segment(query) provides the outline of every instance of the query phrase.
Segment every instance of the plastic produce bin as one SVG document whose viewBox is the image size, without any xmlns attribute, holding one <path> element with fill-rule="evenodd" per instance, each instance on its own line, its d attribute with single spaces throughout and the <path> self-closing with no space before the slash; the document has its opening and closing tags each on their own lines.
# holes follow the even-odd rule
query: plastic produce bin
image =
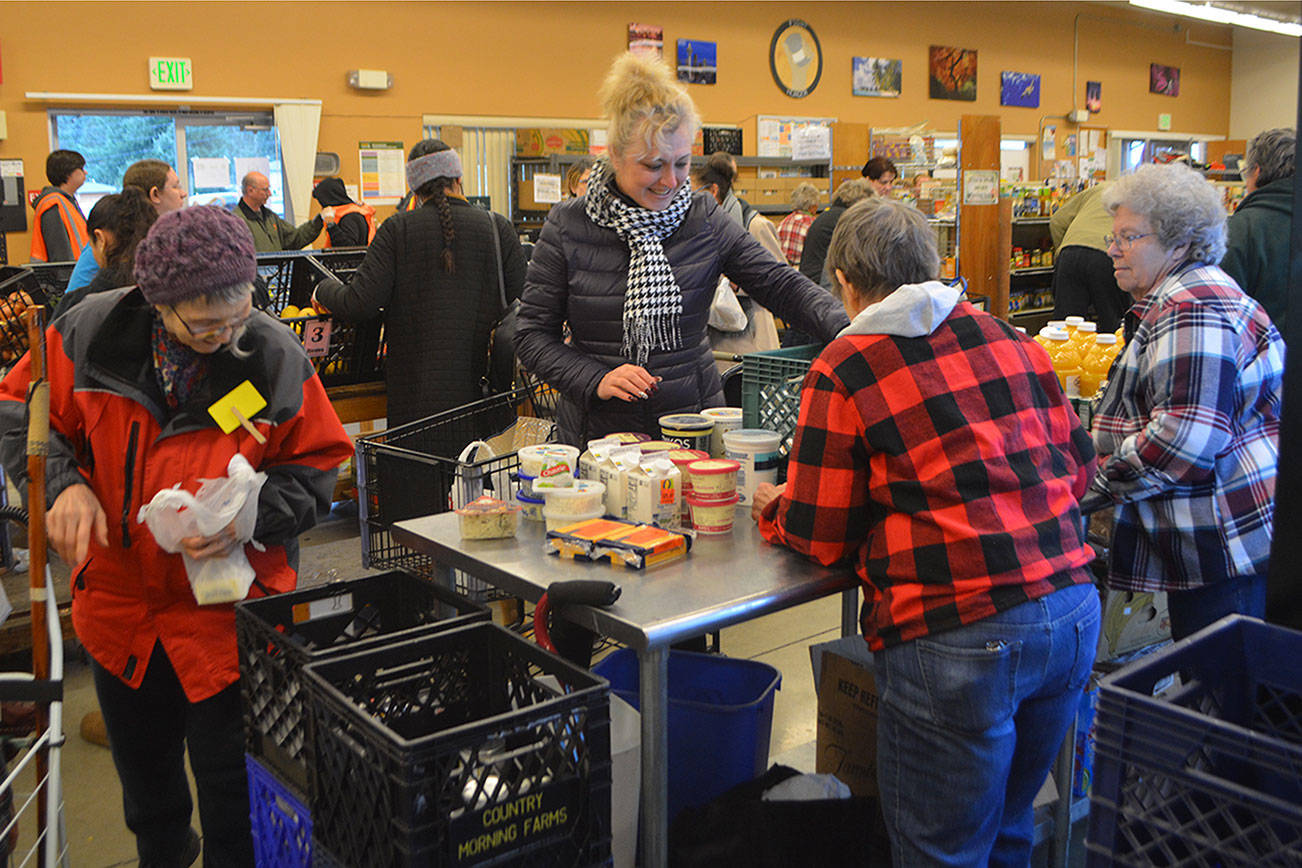
<svg viewBox="0 0 1302 868">
<path fill-rule="evenodd" d="M 352 866 L 467 866 L 480 864 L 545 866 L 601 865 L 610 860 L 610 737 L 609 690 L 604 681 L 504 629 L 491 624 L 474 624 L 311 664 L 305 670 L 313 724 L 309 758 L 315 839 L 337 863 Z M 554 676 L 561 689 L 546 684 L 542 675 Z"/>
<path fill-rule="evenodd" d="M 1302 864 L 1302 633 L 1233 615 L 1104 679 L 1099 690 L 1095 767 L 1086 862 L 1091 866 L 1208 865 L 1296 866 Z M 1155 685 L 1176 673 L 1182 682 L 1157 698 L 1152 695 Z"/>
<path fill-rule="evenodd" d="M 742 358 L 742 393 L 743 427 L 765 429 L 778 432 L 781 436 L 780 452 L 784 456 L 789 454 L 799 412 L 801 386 L 814 358 L 823 350 L 818 344 L 745 354 Z"/>
<path fill-rule="evenodd" d="M 247 600 L 236 606 L 236 626 L 240 663 L 247 752 L 267 764 L 297 789 L 309 791 L 304 754 L 308 734 L 302 669 L 311 662 L 438 630 L 490 619 L 488 609 L 424 579 L 397 571 L 341 582 L 333 582 L 288 593 Z"/>
<path fill-rule="evenodd" d="M 246 760 L 255 861 L 258 868 L 309 868 L 312 864 L 312 821 L 303 795 L 281 781 L 254 757 L 246 755 Z"/>
<path fill-rule="evenodd" d="M 671 822 L 683 808 L 706 804 L 737 784 L 754 779 L 767 769 L 775 696 L 782 674 L 772 666 L 754 661 L 671 650 L 668 661 L 668 809 Z M 639 670 L 635 651 L 625 648 L 616 651 L 593 666 L 593 672 L 609 680 L 613 693 L 639 709 Z"/>
</svg>

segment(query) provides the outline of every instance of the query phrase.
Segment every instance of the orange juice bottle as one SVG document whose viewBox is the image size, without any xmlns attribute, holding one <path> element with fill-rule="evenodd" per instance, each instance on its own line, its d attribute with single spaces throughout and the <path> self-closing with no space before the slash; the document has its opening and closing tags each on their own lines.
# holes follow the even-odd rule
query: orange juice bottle
<svg viewBox="0 0 1302 868">
<path fill-rule="evenodd" d="M 1079 390 L 1081 398 L 1091 398 L 1097 394 L 1102 383 L 1106 380 L 1113 360 L 1119 348 L 1116 336 L 1110 333 L 1096 335 L 1094 345 L 1082 361 L 1079 385 Z"/>
<path fill-rule="evenodd" d="M 1093 349 L 1097 330 L 1097 324 L 1089 321 L 1083 321 L 1077 324 L 1075 330 L 1070 332 L 1070 338 L 1082 362 L 1089 351 Z"/>
<path fill-rule="evenodd" d="M 1046 337 L 1050 359 L 1065 394 L 1070 398 L 1079 397 L 1080 357 L 1072 343 L 1066 329 L 1050 329 Z"/>
</svg>

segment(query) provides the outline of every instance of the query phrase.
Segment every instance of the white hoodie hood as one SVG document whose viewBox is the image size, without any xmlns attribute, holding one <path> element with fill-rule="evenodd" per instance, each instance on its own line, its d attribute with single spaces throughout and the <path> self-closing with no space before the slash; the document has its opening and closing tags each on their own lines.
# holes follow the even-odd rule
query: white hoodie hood
<svg viewBox="0 0 1302 868">
<path fill-rule="evenodd" d="M 909 338 L 923 337 L 932 333 L 938 325 L 946 319 L 959 301 L 961 289 L 933 280 L 918 284 L 903 285 L 879 302 L 870 305 L 860 312 L 838 336 L 880 334 Z"/>
</svg>

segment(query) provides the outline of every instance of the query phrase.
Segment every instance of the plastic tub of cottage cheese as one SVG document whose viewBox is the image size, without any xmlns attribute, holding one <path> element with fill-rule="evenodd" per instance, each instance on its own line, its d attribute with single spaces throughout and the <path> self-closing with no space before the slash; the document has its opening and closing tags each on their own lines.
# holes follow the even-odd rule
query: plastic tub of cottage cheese
<svg viewBox="0 0 1302 868">
<path fill-rule="evenodd" d="M 581 515 L 573 515 L 567 512 L 562 513 L 544 512 L 546 531 L 556 530 L 589 520 L 601 519 L 605 514 L 604 508 L 596 511 Z"/>
<path fill-rule="evenodd" d="M 515 498 L 516 503 L 521 507 L 521 514 L 525 519 L 535 521 L 543 521 L 543 517 L 544 500 L 527 496 L 521 492 L 517 492 Z"/>
<path fill-rule="evenodd" d="M 572 480 L 579 469 L 578 461 L 580 452 L 576 447 L 563 444 L 541 444 L 519 448 L 520 475 L 538 479 L 562 476 L 567 472 Z"/>
<path fill-rule="evenodd" d="M 739 465 L 737 485 L 742 505 L 750 505 L 756 488 L 762 483 L 776 484 L 778 467 L 781 459 L 779 449 L 781 437 L 777 432 L 765 429 L 739 429 L 725 433 L 724 440 L 727 458 L 737 461 Z"/>
<path fill-rule="evenodd" d="M 658 421 L 662 440 L 674 442 L 687 449 L 708 450 L 715 421 L 702 414 L 686 413 L 661 416 Z"/>
<path fill-rule="evenodd" d="M 726 452 L 722 437 L 726 432 L 741 429 L 743 412 L 741 408 L 730 407 L 704 408 L 700 414 L 714 421 L 714 426 L 708 447 L 711 457 L 720 458 L 725 456 Z"/>
<path fill-rule="evenodd" d="M 544 515 L 557 517 L 574 516 L 576 521 L 580 516 L 587 516 L 594 512 L 604 515 L 606 486 L 598 481 L 580 479 L 567 486 L 559 485 L 549 481 L 541 480 L 535 484 L 535 491 L 541 494 L 545 503 Z"/>
<path fill-rule="evenodd" d="M 703 500 L 696 496 L 688 499 L 692 525 L 698 534 L 724 534 L 733 531 L 735 516 L 735 508 L 739 500 L 735 493 L 732 497 L 720 500 Z"/>
</svg>

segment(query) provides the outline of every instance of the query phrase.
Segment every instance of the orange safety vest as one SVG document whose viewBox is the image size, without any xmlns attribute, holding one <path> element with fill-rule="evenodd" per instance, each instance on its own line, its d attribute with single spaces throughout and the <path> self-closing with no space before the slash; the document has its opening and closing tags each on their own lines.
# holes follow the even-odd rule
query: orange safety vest
<svg viewBox="0 0 1302 868">
<path fill-rule="evenodd" d="M 51 194 L 44 197 L 36 207 L 30 253 L 30 260 L 44 262 L 48 261 L 48 252 L 41 228 L 41 219 L 43 214 L 52 207 L 57 207 L 69 240 L 75 244 L 74 260 L 89 242 L 89 235 L 85 220 L 79 212 L 69 204 L 63 196 L 58 194 Z"/>
<path fill-rule="evenodd" d="M 335 219 L 337 224 L 346 214 L 359 213 L 366 219 L 368 230 L 366 244 L 369 245 L 374 238 L 376 231 L 376 227 L 374 219 L 374 209 L 371 205 L 352 203 L 334 206 Z M 330 248 L 332 243 L 327 229 L 323 229 L 324 242 L 323 247 Z"/>
</svg>

